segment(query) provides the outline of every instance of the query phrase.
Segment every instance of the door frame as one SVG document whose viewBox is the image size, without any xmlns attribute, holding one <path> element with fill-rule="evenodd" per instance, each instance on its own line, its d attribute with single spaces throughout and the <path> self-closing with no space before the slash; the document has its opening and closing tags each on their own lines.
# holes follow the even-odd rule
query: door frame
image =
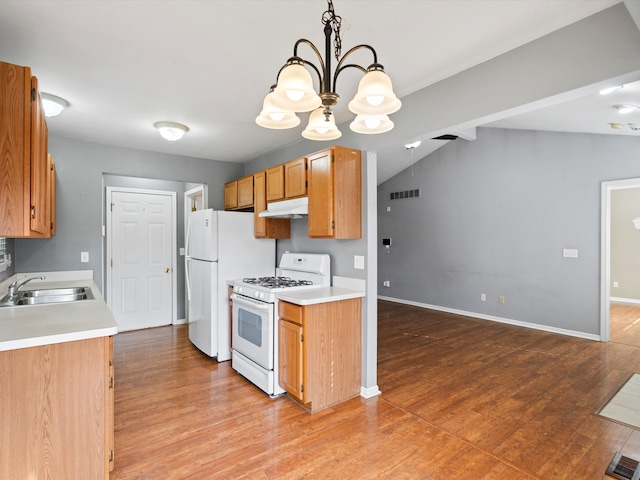
<svg viewBox="0 0 640 480">
<path fill-rule="evenodd" d="M 176 270 L 177 264 L 177 256 L 176 252 L 177 238 L 177 220 L 176 216 L 177 212 L 176 192 L 160 190 L 155 190 L 107 186 L 106 190 L 104 210 L 106 213 L 106 256 L 105 260 L 106 280 L 106 298 L 107 306 L 112 310 L 111 296 L 112 288 L 112 272 L 110 267 L 112 259 L 112 242 L 111 238 L 112 222 L 112 217 L 110 205 L 113 192 L 118 192 L 148 195 L 163 195 L 171 198 L 171 278 L 172 285 L 171 290 L 172 301 L 171 324 L 175 325 L 177 322 L 177 274 Z"/>
<path fill-rule="evenodd" d="M 607 342 L 610 340 L 610 286 L 611 274 L 610 270 L 611 244 L 611 195 L 614 190 L 618 190 L 636 188 L 640 188 L 640 178 L 632 178 L 622 180 L 602 182 L 601 187 L 601 263 L 600 274 L 601 284 L 600 307 L 600 341 Z"/>
</svg>

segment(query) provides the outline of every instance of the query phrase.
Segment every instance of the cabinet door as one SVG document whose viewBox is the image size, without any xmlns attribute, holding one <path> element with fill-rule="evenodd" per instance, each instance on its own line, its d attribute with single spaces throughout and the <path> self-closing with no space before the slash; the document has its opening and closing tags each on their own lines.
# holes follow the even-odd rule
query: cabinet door
<svg viewBox="0 0 640 480">
<path fill-rule="evenodd" d="M 254 193 L 253 174 L 252 176 L 245 177 L 238 180 L 238 191 L 238 208 L 243 208 L 250 207 L 254 205 Z"/>
<path fill-rule="evenodd" d="M 332 238 L 334 234 L 335 221 L 334 216 L 334 199 L 333 158 L 331 150 L 326 150 L 315 154 L 308 157 L 308 172 L 309 184 L 308 193 L 309 201 L 308 224 L 308 233 L 309 237 L 323 238 Z"/>
<path fill-rule="evenodd" d="M 37 232 L 38 236 L 49 237 L 51 228 L 50 221 L 50 208 L 49 204 L 50 192 L 50 171 L 47 154 L 48 132 L 44 113 L 39 96 L 37 78 L 32 76 L 31 85 L 32 90 L 31 115 L 32 128 L 31 133 L 31 203 L 30 208 L 31 222 L 30 227 L 33 232 Z"/>
<path fill-rule="evenodd" d="M 238 186 L 237 181 L 233 181 L 226 184 L 224 190 L 224 210 L 231 210 L 237 208 L 238 204 Z"/>
<path fill-rule="evenodd" d="M 293 161 L 284 164 L 285 175 L 285 179 L 284 183 L 285 187 L 285 197 L 287 198 L 302 197 L 307 195 L 307 176 L 306 165 L 307 159 L 303 157 Z"/>
<path fill-rule="evenodd" d="M 285 184 L 284 165 L 277 165 L 266 170 L 266 198 L 267 202 L 281 200 L 285 198 Z"/>
<path fill-rule="evenodd" d="M 265 178 L 265 171 L 254 174 L 254 236 L 257 238 L 266 238 L 266 218 L 259 217 L 259 213 L 266 210 Z"/>
<path fill-rule="evenodd" d="M 50 176 L 50 215 L 51 229 L 50 234 L 53 238 L 56 232 L 56 179 L 55 162 L 52 156 L 48 155 L 49 160 Z"/>
<path fill-rule="evenodd" d="M 282 319 L 279 319 L 279 351 L 278 355 L 279 365 L 279 385 L 291 395 L 304 403 L 303 368 L 303 327 Z"/>
<path fill-rule="evenodd" d="M 106 367 L 107 378 L 106 381 L 106 390 L 108 393 L 105 397 L 106 401 L 105 410 L 105 458 L 108 462 L 108 471 L 112 471 L 114 467 L 114 401 L 115 397 L 114 393 L 115 383 L 113 360 L 113 337 L 105 337 Z M 108 472 L 104 477 L 108 479 Z"/>
</svg>

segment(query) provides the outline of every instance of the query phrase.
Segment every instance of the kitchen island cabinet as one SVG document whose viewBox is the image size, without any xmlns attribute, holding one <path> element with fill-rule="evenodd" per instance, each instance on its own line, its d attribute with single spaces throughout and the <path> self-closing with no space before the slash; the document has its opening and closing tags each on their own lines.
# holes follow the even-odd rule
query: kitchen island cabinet
<svg viewBox="0 0 640 480">
<path fill-rule="evenodd" d="M 0 152 L 0 236 L 15 238 L 46 238 L 51 236 L 51 185 L 50 180 L 51 171 L 48 156 L 48 132 L 44 112 L 41 104 L 37 78 L 31 75 L 31 68 L 0 62 Z"/>
<path fill-rule="evenodd" d="M 308 156 L 308 193 L 309 201 L 308 224 L 308 237 L 313 238 L 350 239 L 361 238 L 362 234 L 361 164 L 361 151 L 344 147 L 337 146 Z"/>
<path fill-rule="evenodd" d="M 330 301 L 305 305 L 298 305 L 282 300 L 278 302 L 279 364 L 279 384 L 294 399 L 311 412 L 319 411 L 359 395 L 361 383 L 361 325 L 362 313 L 361 298 L 350 298 L 344 300 Z"/>
</svg>

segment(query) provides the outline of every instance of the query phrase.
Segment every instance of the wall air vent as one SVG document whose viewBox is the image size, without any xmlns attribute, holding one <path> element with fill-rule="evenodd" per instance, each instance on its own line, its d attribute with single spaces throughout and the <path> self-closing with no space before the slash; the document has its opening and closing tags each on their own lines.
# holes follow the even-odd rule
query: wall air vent
<svg viewBox="0 0 640 480">
<path fill-rule="evenodd" d="M 414 190 L 410 190 L 395 192 L 391 192 L 390 195 L 390 200 L 416 198 L 420 197 L 420 189 L 412 189 Z"/>
</svg>

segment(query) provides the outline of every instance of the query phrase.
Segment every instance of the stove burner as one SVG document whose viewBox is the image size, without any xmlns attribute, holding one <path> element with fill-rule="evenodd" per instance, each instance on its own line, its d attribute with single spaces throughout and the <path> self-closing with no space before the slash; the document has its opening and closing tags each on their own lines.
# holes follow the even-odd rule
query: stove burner
<svg viewBox="0 0 640 480">
<path fill-rule="evenodd" d="M 244 278 L 242 282 L 246 283 L 263 287 L 272 288 L 293 287 L 300 286 L 313 285 L 313 282 L 309 280 L 295 280 L 289 277 L 284 277 L 280 276 L 278 277 L 274 277 Z"/>
</svg>

